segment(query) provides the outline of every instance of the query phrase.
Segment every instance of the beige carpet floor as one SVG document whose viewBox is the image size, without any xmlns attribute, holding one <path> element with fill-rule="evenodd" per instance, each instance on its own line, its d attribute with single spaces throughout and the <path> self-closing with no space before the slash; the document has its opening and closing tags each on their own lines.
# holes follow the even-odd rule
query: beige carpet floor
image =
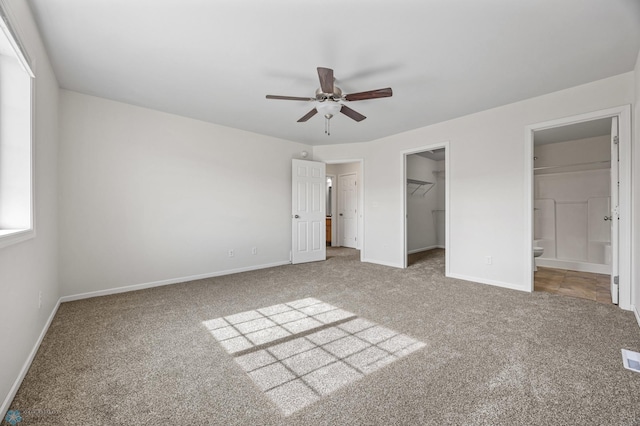
<svg viewBox="0 0 640 426">
<path fill-rule="evenodd" d="M 540 292 L 529 294 L 444 277 L 444 257 L 441 249 L 417 256 L 405 270 L 358 262 L 359 253 L 349 249 L 329 249 L 327 262 L 285 266 L 62 304 L 10 409 L 22 412 L 22 425 L 382 425 L 409 424 L 444 425 L 562 425 L 577 424 L 640 425 L 640 374 L 623 369 L 620 349 L 640 351 L 640 330 L 633 315 L 612 305 Z"/>
</svg>

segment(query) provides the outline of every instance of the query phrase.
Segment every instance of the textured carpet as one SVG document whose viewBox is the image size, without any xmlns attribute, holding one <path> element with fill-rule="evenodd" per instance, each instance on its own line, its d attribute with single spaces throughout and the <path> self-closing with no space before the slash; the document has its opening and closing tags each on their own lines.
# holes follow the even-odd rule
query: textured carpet
<svg viewBox="0 0 640 426">
<path fill-rule="evenodd" d="M 359 262 L 359 252 L 346 249 L 329 249 L 327 261 L 301 265 L 291 265 L 62 304 L 10 409 L 22 412 L 22 425 L 135 425 L 139 424 L 232 425 L 462 424 L 467 425 L 640 424 L 640 374 L 623 369 L 620 348 L 640 351 L 640 331 L 633 315 L 614 306 L 540 292 L 529 294 L 444 277 L 444 252 L 436 250 L 413 257 L 409 268 L 402 270 Z M 268 343 L 233 354 L 222 344 L 219 325 L 211 326 L 222 318 L 236 320 L 249 311 L 312 298 L 421 343 L 402 357 L 337 385 L 302 405 L 290 408 L 266 394 L 264 384 L 276 376 L 250 374 L 249 360 L 238 357 L 262 349 L 276 353 Z M 353 318 L 349 317 L 321 327 L 338 328 Z M 286 344 L 305 333 L 276 341 Z"/>
</svg>

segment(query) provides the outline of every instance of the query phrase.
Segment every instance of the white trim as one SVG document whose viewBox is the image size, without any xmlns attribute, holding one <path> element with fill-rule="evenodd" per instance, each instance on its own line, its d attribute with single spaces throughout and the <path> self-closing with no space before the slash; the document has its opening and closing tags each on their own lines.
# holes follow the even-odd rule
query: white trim
<svg viewBox="0 0 640 426">
<path fill-rule="evenodd" d="M 421 248 L 410 250 L 406 253 L 409 254 L 413 254 L 421 252 L 428 251 L 434 249 L 440 248 L 444 249 L 446 247 L 439 245 L 434 245 L 432 246 Z"/>
<path fill-rule="evenodd" d="M 30 67 L 23 65 L 26 72 L 30 75 L 29 90 L 30 101 L 29 108 L 29 160 L 28 164 L 29 170 L 29 228 L 17 229 L 0 229 L 0 248 L 5 247 L 25 241 L 36 237 L 36 221 L 35 210 L 36 198 L 35 193 L 36 189 L 35 176 L 35 156 L 34 151 L 36 112 L 36 86 L 34 77 Z M 5 0 L 0 0 L 0 9 L 7 11 Z M 0 15 L 0 26 L 5 30 Z M 12 38 L 8 35 L 10 42 L 12 42 Z"/>
<path fill-rule="evenodd" d="M 450 254 L 451 250 L 446 250 L 446 246 L 449 244 L 450 238 L 450 157 L 449 140 L 438 143 L 406 150 L 400 152 L 401 156 L 402 180 L 401 184 L 402 192 L 402 218 L 403 228 L 402 267 L 407 269 L 408 263 L 408 253 L 407 243 L 408 239 L 407 234 L 407 197 L 406 190 L 407 168 L 407 156 L 413 154 L 421 152 L 444 148 L 445 152 L 445 247 L 445 262 L 445 276 L 450 278 Z"/>
<path fill-rule="evenodd" d="M 11 404 L 25 377 L 46 334 L 60 305 L 61 300 L 59 299 L 53 309 L 39 336 L 27 358 L 14 383 L 0 408 L 0 420 L 3 419 Z"/>
<path fill-rule="evenodd" d="M 525 198 L 525 218 L 524 253 L 525 259 L 524 284 L 529 283 L 529 291 L 533 291 L 534 282 L 533 273 L 533 246 L 532 242 L 534 238 L 533 221 L 533 197 L 534 193 L 533 182 L 533 133 L 536 131 L 604 118 L 617 117 L 619 121 L 620 177 L 620 226 L 619 257 L 620 289 L 619 308 L 627 310 L 631 310 L 631 248 L 632 212 L 631 205 L 632 199 L 631 162 L 631 105 L 623 105 L 616 107 L 529 125 L 525 127 L 525 156 L 524 160 L 525 174 L 525 186 L 524 190 Z"/>
<path fill-rule="evenodd" d="M 285 265 L 289 265 L 291 261 L 281 261 L 273 263 L 246 267 L 203 274 L 171 279 L 120 287 L 66 296 L 61 297 L 60 302 L 66 302 L 73 301 L 96 297 L 109 295 L 139 290 L 168 285 L 215 277 L 268 268 Z"/>
<path fill-rule="evenodd" d="M 0 248 L 4 247 L 24 241 L 35 237 L 35 229 L 21 229 L 19 230 L 0 230 Z"/>
<path fill-rule="evenodd" d="M 30 151 L 29 153 L 30 157 L 29 161 L 30 173 L 30 192 L 31 190 L 30 199 L 31 204 L 30 207 L 30 225 L 34 238 L 36 235 L 36 190 L 35 167 L 35 153 L 36 131 L 37 109 L 36 104 L 37 96 L 36 92 L 37 86 L 35 83 L 35 78 L 32 78 L 30 86 L 31 92 L 29 125 L 30 133 L 29 137 Z"/>
<path fill-rule="evenodd" d="M 640 326 L 640 313 L 635 305 L 632 305 L 632 309 L 634 313 L 636 320 L 639 326 Z"/>
<path fill-rule="evenodd" d="M 511 283 L 493 280 L 490 280 L 474 277 L 457 274 L 449 274 L 448 277 L 467 281 L 480 284 L 490 285 L 498 287 L 512 290 L 516 290 L 525 292 L 529 292 L 529 290 L 520 286 Z"/>
<path fill-rule="evenodd" d="M 525 201 L 524 205 L 525 233 L 524 256 L 524 275 L 523 282 L 525 286 L 529 283 L 529 291 L 531 294 L 534 290 L 534 279 L 535 263 L 533 253 L 534 229 L 534 221 L 533 217 L 534 207 L 534 186 L 533 155 L 534 149 L 533 145 L 534 137 L 534 129 L 531 125 L 525 128 L 524 151 L 524 187 Z"/>
<path fill-rule="evenodd" d="M 383 261 L 372 259 L 364 258 L 366 259 L 362 259 L 362 262 L 370 263 L 385 266 L 404 269 L 404 268 L 403 264 L 394 263 L 392 262 Z"/>
<path fill-rule="evenodd" d="M 575 271 L 593 273 L 607 275 L 611 275 L 611 265 L 591 263 L 586 262 L 557 259 L 550 259 L 539 257 L 535 259 L 537 267 L 544 267 Z"/>
<path fill-rule="evenodd" d="M 17 25 L 15 24 L 16 20 L 6 0 L 0 0 L 0 29 L 4 32 L 12 47 L 20 64 L 24 70 L 32 79 L 35 78 L 34 72 L 27 50 L 21 40 L 21 32 Z"/>
<path fill-rule="evenodd" d="M 8 410 L 28 371 L 61 303 L 102 296 L 144 289 L 173 284 L 226 275 L 278 266 L 289 265 L 290 261 L 283 261 L 274 263 L 222 271 L 211 273 L 159 281 L 147 283 L 92 292 L 60 297 L 50 315 L 13 385 L 0 408 L 1 418 L 3 418 Z"/>
<path fill-rule="evenodd" d="M 337 176 L 332 174 L 325 173 L 325 178 L 332 177 L 332 183 L 331 204 L 332 210 L 330 219 L 331 223 L 331 247 L 334 247 L 338 246 L 337 237 L 337 222 L 336 218 L 337 200 Z"/>
<path fill-rule="evenodd" d="M 358 184 L 360 180 L 359 173 L 356 171 L 337 175 L 338 188 L 341 192 L 340 182 L 342 178 L 349 176 L 355 175 L 356 199 L 357 210 L 356 217 L 356 234 L 355 249 L 360 250 L 361 246 L 359 237 L 360 229 L 360 220 L 359 216 L 361 212 L 360 201 L 359 186 Z M 338 217 L 337 233 L 336 238 L 338 246 L 342 247 L 353 248 L 346 246 L 342 246 L 341 243 L 344 238 L 344 231 L 343 226 L 340 225 L 340 221 Z M 336 196 L 336 207 L 338 207 L 340 197 Z"/>
</svg>

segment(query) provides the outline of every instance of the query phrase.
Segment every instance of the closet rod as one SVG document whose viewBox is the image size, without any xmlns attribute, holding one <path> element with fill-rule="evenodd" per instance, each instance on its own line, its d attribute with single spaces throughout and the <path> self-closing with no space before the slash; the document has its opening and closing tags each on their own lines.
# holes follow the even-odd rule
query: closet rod
<svg viewBox="0 0 640 426">
<path fill-rule="evenodd" d="M 565 165 L 549 166 L 534 167 L 533 169 L 534 171 L 541 170 L 545 170 L 558 168 L 562 168 L 580 166 L 593 165 L 609 163 L 610 165 L 611 161 L 609 160 L 604 160 L 606 161 L 601 161 L 582 163 L 569 164 Z"/>
</svg>

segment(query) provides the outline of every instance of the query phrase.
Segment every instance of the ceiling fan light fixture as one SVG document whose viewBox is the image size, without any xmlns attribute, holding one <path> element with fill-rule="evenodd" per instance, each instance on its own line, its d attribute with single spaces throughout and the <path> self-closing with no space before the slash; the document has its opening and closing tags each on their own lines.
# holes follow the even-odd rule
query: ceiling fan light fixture
<svg viewBox="0 0 640 426">
<path fill-rule="evenodd" d="M 340 103 L 333 101 L 327 101 L 323 102 L 317 104 L 316 108 L 325 118 L 329 119 L 341 111 L 342 106 Z"/>
<path fill-rule="evenodd" d="M 323 102 L 318 102 L 316 108 L 318 112 L 322 114 L 325 118 L 325 134 L 330 135 L 330 119 L 336 114 L 340 112 L 342 108 L 342 104 L 335 101 L 327 101 Z"/>
</svg>

